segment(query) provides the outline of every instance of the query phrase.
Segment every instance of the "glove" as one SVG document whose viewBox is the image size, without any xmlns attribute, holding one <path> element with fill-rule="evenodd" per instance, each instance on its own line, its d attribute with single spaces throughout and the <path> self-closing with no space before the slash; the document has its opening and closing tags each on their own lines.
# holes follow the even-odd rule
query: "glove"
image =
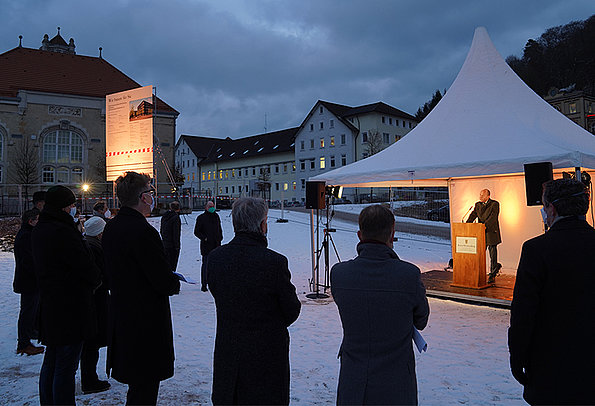
<svg viewBox="0 0 595 406">
<path fill-rule="evenodd" d="M 511 371 L 514 378 L 523 386 L 527 384 L 528 380 L 527 381 L 527 376 L 523 366 L 519 361 L 512 357 L 511 356 L 510 361 Z"/>
</svg>

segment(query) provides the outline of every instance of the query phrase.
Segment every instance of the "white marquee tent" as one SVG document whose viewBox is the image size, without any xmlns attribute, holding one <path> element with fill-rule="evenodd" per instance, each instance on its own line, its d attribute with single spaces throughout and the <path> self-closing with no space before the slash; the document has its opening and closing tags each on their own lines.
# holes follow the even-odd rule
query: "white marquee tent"
<svg viewBox="0 0 595 406">
<path fill-rule="evenodd" d="M 531 90 L 506 63 L 492 44 L 485 28 L 479 27 L 475 31 L 470 51 L 457 77 L 443 98 L 427 117 L 401 140 L 371 157 L 314 177 L 309 180 L 320 180 L 332 185 L 367 187 L 412 186 L 448 186 L 451 209 L 451 222 L 460 220 L 477 198 L 481 189 L 488 188 L 501 205 L 500 220 L 503 244 L 499 246 L 500 260 L 505 268 L 516 269 L 522 242 L 542 232 L 543 228 L 539 207 L 526 207 L 523 165 L 527 163 L 552 162 L 556 178 L 563 171 L 580 167 L 585 171 L 595 168 L 595 137 L 559 112 Z"/>
</svg>

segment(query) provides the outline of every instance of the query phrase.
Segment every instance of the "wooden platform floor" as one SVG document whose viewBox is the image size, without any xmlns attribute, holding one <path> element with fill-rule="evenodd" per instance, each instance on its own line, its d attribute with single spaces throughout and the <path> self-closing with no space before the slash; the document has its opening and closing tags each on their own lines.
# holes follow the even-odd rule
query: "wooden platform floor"
<svg viewBox="0 0 595 406">
<path fill-rule="evenodd" d="M 499 275 L 496 279 L 496 284 L 485 289 L 478 290 L 451 286 L 453 273 L 451 271 L 433 270 L 420 274 L 428 296 L 455 300 L 477 304 L 509 308 L 513 295 L 513 291 L 515 280 L 515 275 Z"/>
</svg>

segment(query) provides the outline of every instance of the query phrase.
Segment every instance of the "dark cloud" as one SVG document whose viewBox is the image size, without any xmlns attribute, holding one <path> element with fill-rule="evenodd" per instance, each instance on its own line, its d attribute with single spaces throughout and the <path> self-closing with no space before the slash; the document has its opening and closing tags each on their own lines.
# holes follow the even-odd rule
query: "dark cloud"
<svg viewBox="0 0 595 406">
<path fill-rule="evenodd" d="M 3 3 L 0 48 L 2 52 L 17 46 L 19 33 L 24 36 L 24 46 L 39 48 L 44 32 L 53 37 L 59 25 L 66 40 L 74 36 L 78 55 L 98 55 L 98 47 L 102 46 L 104 58 L 143 85 L 155 84 L 159 95 L 181 112 L 178 122 L 178 133 L 226 137 L 237 137 L 263 132 L 266 119 L 270 131 L 299 125 L 317 98 L 356 106 L 381 100 L 412 114 L 438 89 L 448 88 L 458 73 L 470 45 L 475 27 L 485 26 L 501 55 L 520 54 L 527 39 L 538 37 L 546 28 L 588 18 L 595 12 L 593 0 L 498 1 L 472 0 L 439 1 L 371 0 L 361 1 L 315 0 L 285 1 L 249 0 L 205 1 L 191 0 L 107 1 L 99 2 L 67 0 L 24 1 Z"/>
</svg>

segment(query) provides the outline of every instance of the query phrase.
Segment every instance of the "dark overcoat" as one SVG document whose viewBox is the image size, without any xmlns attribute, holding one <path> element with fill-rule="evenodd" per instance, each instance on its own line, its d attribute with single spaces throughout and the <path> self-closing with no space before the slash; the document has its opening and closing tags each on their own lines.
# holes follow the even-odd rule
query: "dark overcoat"
<svg viewBox="0 0 595 406">
<path fill-rule="evenodd" d="M 215 343 L 212 404 L 289 404 L 289 334 L 287 329 L 298 317 L 301 305 L 290 279 L 287 258 L 267 248 L 266 238 L 261 234 L 237 233 L 230 243 L 216 249 L 209 254 L 207 266 L 208 283 L 216 304 L 217 316 L 217 330 Z"/>
<path fill-rule="evenodd" d="M 511 322 L 508 334 L 508 342 L 511 359 L 526 369 L 527 382 L 524 387 L 524 399 L 531 404 L 595 404 L 595 391 L 592 386 L 595 381 L 595 349 L 592 344 L 595 333 L 595 296 L 592 291 L 595 281 L 595 230 L 585 221 L 575 216 L 556 221 L 547 233 L 527 241 L 523 245 L 517 273 L 511 309 Z"/>
<path fill-rule="evenodd" d="M 39 216 L 39 220 L 32 232 L 32 247 L 36 273 L 38 277 L 40 294 L 39 331 L 41 342 L 46 345 L 62 345 L 75 344 L 96 334 L 95 316 L 93 312 L 93 292 L 100 284 L 100 271 L 94 263 L 81 234 L 76 228 L 73 218 L 67 213 L 58 209 L 52 209 L 47 205 Z"/>
<path fill-rule="evenodd" d="M 15 293 L 23 294 L 34 293 L 38 292 L 38 286 L 35 272 L 31 241 L 31 236 L 33 228 L 30 224 L 24 223 L 16 235 L 14 245 L 15 269 L 13 284 L 13 289 Z"/>
<path fill-rule="evenodd" d="M 95 344 L 98 347 L 105 347 L 107 344 L 107 329 L 108 307 L 108 285 L 107 276 L 105 272 L 105 264 L 103 250 L 101 242 L 97 237 L 87 236 L 86 241 L 95 263 L 101 273 L 101 285 L 95 290 L 93 298 L 93 303 L 95 311 L 97 330 L 96 336 L 92 339 L 88 339 L 87 342 Z"/>
<path fill-rule="evenodd" d="M 337 404 L 371 404 L 400 405 L 417 403 L 417 387 L 412 339 L 414 325 L 419 331 L 426 326 L 429 315 L 429 307 L 419 269 L 413 264 L 400 260 L 395 252 L 384 244 L 376 242 L 363 242 L 357 245 L 358 257 L 352 260 L 335 264 L 331 271 L 331 291 L 338 308 L 343 327 L 343 339 L 339 353 L 341 360 L 337 397 Z"/>
<path fill-rule="evenodd" d="M 477 218 L 479 223 L 485 224 L 485 229 L 486 245 L 497 245 L 502 242 L 501 238 L 498 215 L 499 216 L 500 207 L 499 202 L 491 199 L 489 199 L 484 203 L 479 201 L 475 204 L 474 209 L 467 220 L 467 223 L 471 223 Z"/>
<path fill-rule="evenodd" d="M 194 235 L 200 239 L 200 245 L 201 255 L 206 256 L 214 249 L 220 246 L 223 239 L 223 235 L 219 216 L 216 212 L 212 214 L 207 211 L 198 216 L 195 224 Z"/>
<path fill-rule="evenodd" d="M 178 213 L 172 210 L 168 210 L 162 217 L 161 222 L 160 232 L 164 247 L 179 250 L 180 246 L 181 221 Z"/>
<path fill-rule="evenodd" d="M 111 292 L 108 321 L 108 370 L 115 379 L 123 383 L 138 383 L 164 380 L 174 375 L 174 355 L 173 338 L 169 296 L 178 293 L 180 288 L 179 280 L 169 269 L 162 242 L 157 230 L 147 222 L 146 218 L 138 211 L 128 207 L 122 207 L 118 214 L 106 225 L 102 238 L 109 288 Z"/>
</svg>

